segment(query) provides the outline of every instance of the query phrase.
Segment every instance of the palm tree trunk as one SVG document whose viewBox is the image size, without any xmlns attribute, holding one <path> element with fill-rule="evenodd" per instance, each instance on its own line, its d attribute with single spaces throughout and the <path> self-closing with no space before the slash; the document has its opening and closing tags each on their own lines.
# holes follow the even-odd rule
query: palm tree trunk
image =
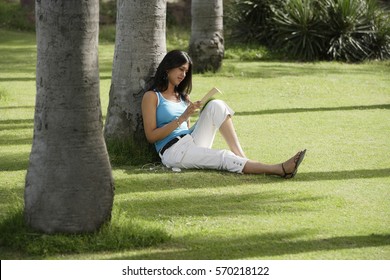
<svg viewBox="0 0 390 280">
<path fill-rule="evenodd" d="M 60 232 L 89 232 L 97 230 L 102 224 L 110 219 L 113 202 L 113 182 L 110 165 L 102 131 L 102 119 L 99 90 L 98 41 L 99 1 L 58 0 L 56 1 L 36 1 L 37 43 L 37 64 L 36 75 L 37 89 L 34 125 L 34 137 L 26 179 L 25 192 L 25 218 L 28 225 L 37 230 L 49 233 Z"/>
<path fill-rule="evenodd" d="M 191 8 L 192 20 L 190 45 L 189 50 L 190 56 L 192 57 L 194 64 L 193 68 L 195 72 L 216 71 L 221 67 L 222 61 L 224 54 L 223 23 L 223 0 L 193 0 Z"/>
<path fill-rule="evenodd" d="M 166 52 L 165 30 L 166 8 L 166 0 L 134 0 L 130 1 L 124 0 L 117 0 L 117 11 L 116 38 L 112 77 L 109 102 L 105 127 L 105 137 L 108 142 L 113 141 L 138 141 L 140 146 L 146 142 L 143 129 L 141 110 L 141 103 L 143 95 L 150 85 L 151 78 L 154 74 L 160 61 L 161 61 Z"/>
</svg>

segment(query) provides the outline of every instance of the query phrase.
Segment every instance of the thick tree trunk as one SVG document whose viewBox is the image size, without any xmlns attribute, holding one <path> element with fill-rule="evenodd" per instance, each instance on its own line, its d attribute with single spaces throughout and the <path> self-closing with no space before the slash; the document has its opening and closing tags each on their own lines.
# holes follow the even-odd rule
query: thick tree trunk
<svg viewBox="0 0 390 280">
<path fill-rule="evenodd" d="M 195 72 L 216 71 L 221 67 L 222 61 L 224 54 L 223 23 L 223 0 L 193 0 L 191 8 L 192 18 L 191 35 L 189 53 L 193 60 L 194 64 L 193 68 Z"/>
<path fill-rule="evenodd" d="M 124 141 L 138 141 L 142 144 L 146 143 L 143 128 L 141 110 L 141 103 L 143 95 L 150 85 L 151 78 L 154 74 L 160 61 L 161 61 L 166 52 L 165 30 L 166 8 L 166 0 L 160 0 L 146 1 L 144 0 L 117 0 L 117 11 L 116 38 L 112 77 L 109 104 L 105 126 L 105 137 L 107 141 L 115 140 Z"/>
<path fill-rule="evenodd" d="M 102 118 L 99 91 L 98 46 L 99 0 L 86 1 L 72 0 L 47 1 L 36 1 L 37 43 L 37 88 L 33 143 L 26 180 L 25 193 L 25 216 L 27 224 L 37 230 L 49 233 L 60 232 L 89 232 L 97 230 L 102 224 L 110 219 L 113 200 L 113 182 L 110 165 L 102 131 Z"/>
</svg>

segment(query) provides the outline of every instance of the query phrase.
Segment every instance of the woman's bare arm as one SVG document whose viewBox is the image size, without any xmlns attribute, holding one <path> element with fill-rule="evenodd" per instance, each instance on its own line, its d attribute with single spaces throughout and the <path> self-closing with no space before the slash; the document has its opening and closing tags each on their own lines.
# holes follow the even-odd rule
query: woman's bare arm
<svg viewBox="0 0 390 280">
<path fill-rule="evenodd" d="M 172 120 L 171 122 L 157 129 L 156 113 L 157 109 L 157 105 L 158 99 L 156 95 L 153 91 L 149 91 L 144 94 L 142 101 L 142 111 L 143 121 L 145 133 L 147 139 L 150 143 L 154 143 L 165 138 L 180 125 L 183 121 L 188 121 L 189 125 L 189 117 L 200 107 L 200 103 L 198 102 L 193 103 L 189 102 L 189 105 L 183 114 L 177 119 Z"/>
</svg>

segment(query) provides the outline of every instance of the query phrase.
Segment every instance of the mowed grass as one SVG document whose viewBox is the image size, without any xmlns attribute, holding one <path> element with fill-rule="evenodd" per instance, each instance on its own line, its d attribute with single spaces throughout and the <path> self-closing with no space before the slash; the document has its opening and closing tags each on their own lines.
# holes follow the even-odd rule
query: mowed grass
<svg viewBox="0 0 390 280">
<path fill-rule="evenodd" d="M 270 61 L 245 62 L 238 59 L 225 60 L 221 72 L 195 75 L 192 99 L 197 100 L 214 85 L 223 91 L 222 97 L 236 112 L 233 119 L 243 147 L 248 157 L 267 163 L 281 163 L 302 148 L 307 148 L 307 155 L 295 179 L 289 180 L 268 176 L 240 175 L 217 171 L 187 170 L 177 173 L 165 169 L 157 163 L 133 166 L 113 166 L 116 190 L 113 217 L 113 228 L 128 227 L 128 231 L 118 232 L 124 235 L 133 229 L 126 224 L 128 219 L 139 236 L 145 235 L 152 241 L 154 234 L 167 237 L 157 242 L 147 242 L 140 246 L 123 236 L 115 241 L 110 241 L 118 231 L 105 229 L 98 238 L 57 237 L 14 231 L 14 235 L 28 243 L 28 247 L 10 245 L 4 237 L 5 228 L 22 209 L 24 182 L 32 140 L 35 94 L 35 34 L 0 31 L 0 221 L 1 226 L 0 251 L 1 259 L 191 259 L 390 259 L 390 78 L 390 62 L 369 62 L 362 64 L 343 64 L 331 62 L 301 63 Z M 106 114 L 114 47 L 112 43 L 101 43 L 100 50 L 102 112 Z M 215 143 L 215 148 L 227 148 L 219 135 Z M 76 238 L 79 245 L 77 250 L 70 245 Z M 105 246 L 98 246 L 105 240 Z"/>
</svg>

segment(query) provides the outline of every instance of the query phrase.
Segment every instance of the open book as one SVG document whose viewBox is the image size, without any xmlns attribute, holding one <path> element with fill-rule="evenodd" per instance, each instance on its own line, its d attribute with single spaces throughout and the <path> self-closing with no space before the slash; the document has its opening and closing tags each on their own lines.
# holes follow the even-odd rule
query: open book
<svg viewBox="0 0 390 280">
<path fill-rule="evenodd" d="M 215 94 L 220 93 L 222 94 L 222 92 L 218 89 L 214 87 L 215 88 L 213 88 L 200 100 L 202 104 L 203 107 Z"/>
</svg>

